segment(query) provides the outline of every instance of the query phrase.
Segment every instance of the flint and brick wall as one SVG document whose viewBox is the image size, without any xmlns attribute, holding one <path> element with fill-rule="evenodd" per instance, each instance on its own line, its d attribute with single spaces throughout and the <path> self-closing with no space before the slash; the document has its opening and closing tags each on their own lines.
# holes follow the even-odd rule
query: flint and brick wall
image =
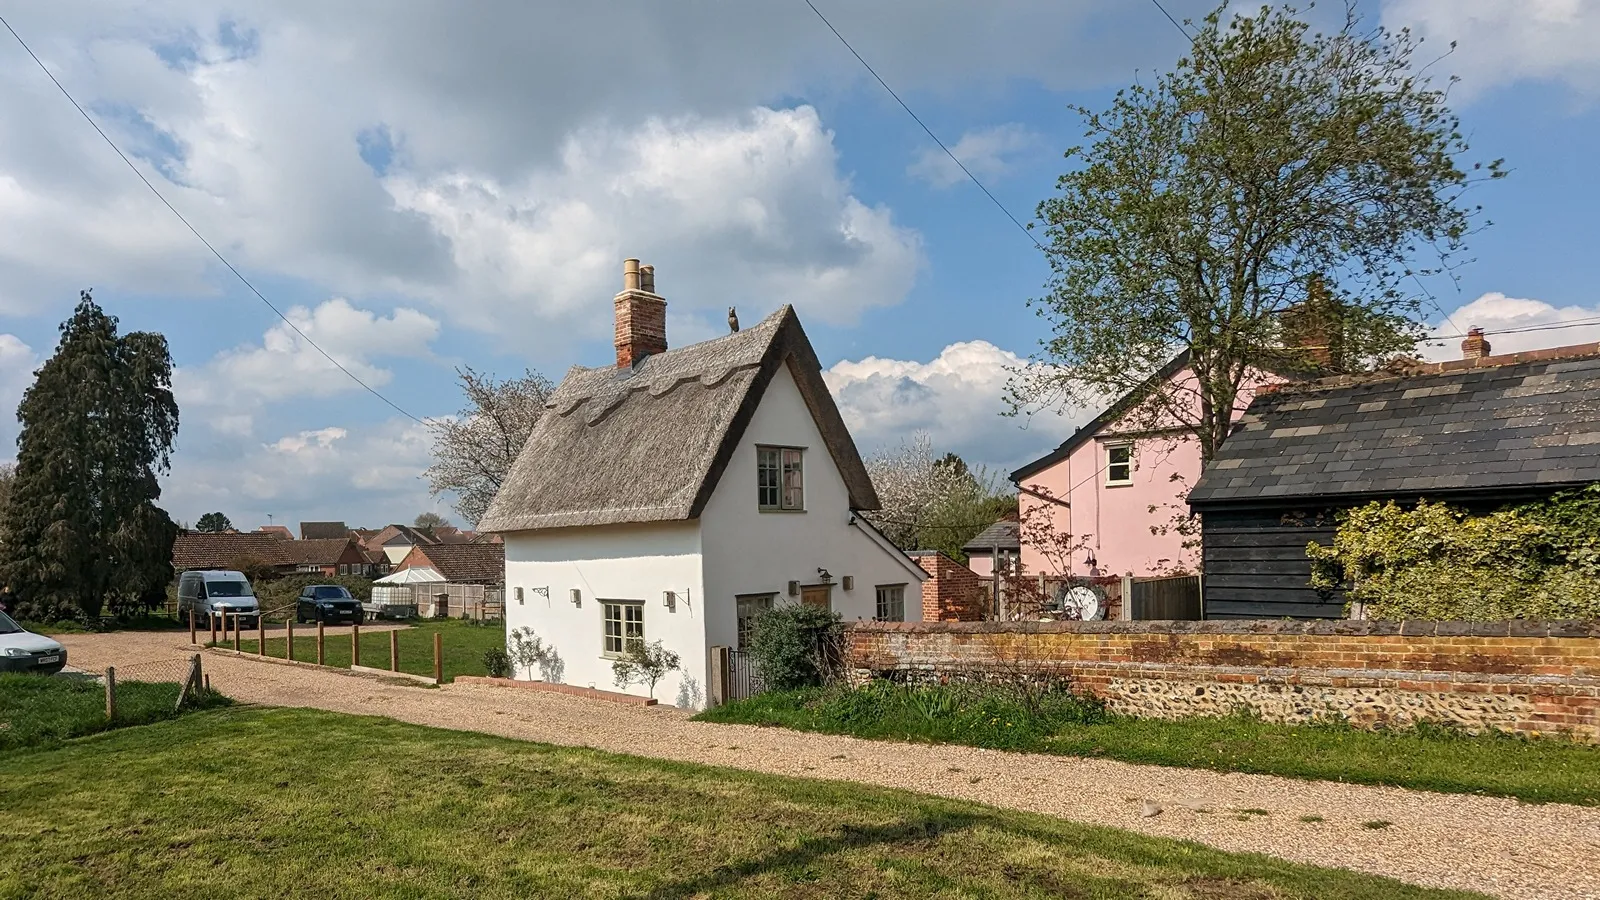
<svg viewBox="0 0 1600 900">
<path fill-rule="evenodd" d="M 985 619 L 985 604 L 980 577 L 968 567 L 941 553 L 929 552 L 914 556 L 914 561 L 931 576 L 921 584 L 922 604 L 922 620 L 929 622 L 961 621 L 974 622 Z"/>
<path fill-rule="evenodd" d="M 1338 716 L 1364 727 L 1436 722 L 1476 731 L 1569 732 L 1591 741 L 1600 741 L 1600 623 L 1275 621 L 1111 622 L 979 622 L 855 623 L 847 634 L 847 660 L 853 675 L 925 679 L 1040 676 L 1069 678 L 1075 688 L 1103 697 L 1113 709 L 1131 714 L 1166 718 L 1224 714 L 1246 706 L 1271 721 L 1302 722 Z"/>
</svg>

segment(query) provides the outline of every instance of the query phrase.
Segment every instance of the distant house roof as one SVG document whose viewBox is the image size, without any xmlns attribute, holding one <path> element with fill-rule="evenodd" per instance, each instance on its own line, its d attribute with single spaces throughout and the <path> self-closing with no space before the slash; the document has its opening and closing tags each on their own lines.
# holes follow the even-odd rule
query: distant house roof
<svg viewBox="0 0 1600 900">
<path fill-rule="evenodd" d="M 337 564 L 353 540 L 348 537 L 290 541 L 281 542 L 285 556 L 291 564 L 300 565 L 333 566 Z"/>
<path fill-rule="evenodd" d="M 283 540 L 290 540 L 294 539 L 293 532 L 285 526 L 281 525 L 268 525 L 257 528 L 257 532 L 271 535 Z"/>
<path fill-rule="evenodd" d="M 992 524 L 979 533 L 963 546 L 962 550 L 970 555 L 976 553 L 983 554 L 991 552 L 996 548 L 1004 550 L 1020 550 L 1020 523 L 1013 520 L 1001 520 Z"/>
<path fill-rule="evenodd" d="M 462 544 L 438 544 L 415 548 L 407 558 L 414 560 L 420 558 L 443 574 L 448 582 L 466 584 L 500 584 L 504 582 L 505 570 L 504 544 L 480 543 Z"/>
<path fill-rule="evenodd" d="M 348 536 L 349 530 L 343 521 L 336 522 L 300 522 L 301 540 L 311 540 L 341 538 Z"/>
<path fill-rule="evenodd" d="M 253 559 L 274 567 L 291 565 L 283 549 L 286 542 L 270 534 L 229 532 L 221 533 L 183 532 L 176 536 L 173 547 L 173 565 L 177 570 L 202 569 L 231 569 Z"/>
<path fill-rule="evenodd" d="M 1369 499 L 1542 492 L 1600 481 L 1600 343 L 1424 365 L 1404 374 L 1328 379 L 1258 396 L 1189 495 L 1189 502 L 1198 507 L 1221 504 L 1276 504 L 1313 498 Z"/>
<path fill-rule="evenodd" d="M 787 365 L 845 483 L 851 509 L 878 509 L 878 499 L 856 448 L 821 375 L 821 366 L 792 308 L 785 306 L 750 329 L 646 357 L 631 369 L 572 367 L 553 396 L 479 527 L 484 531 L 504 531 L 697 518 L 705 507 L 773 376 Z"/>
</svg>

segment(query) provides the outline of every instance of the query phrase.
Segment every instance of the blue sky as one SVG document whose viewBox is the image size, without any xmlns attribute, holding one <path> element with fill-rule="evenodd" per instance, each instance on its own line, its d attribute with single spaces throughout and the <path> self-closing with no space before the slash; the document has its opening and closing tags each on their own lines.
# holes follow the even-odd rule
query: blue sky
<svg viewBox="0 0 1600 900">
<path fill-rule="evenodd" d="M 926 136 L 799 2 L 696 4 L 417 5 L 405 16 L 359 5 L 167 2 L 121 9 L 86 3 L 21 3 L 6 17 L 172 201 L 268 296 L 349 367 L 414 416 L 445 416 L 460 405 L 452 370 L 461 364 L 507 376 L 529 366 L 549 376 L 610 358 L 610 304 L 626 255 L 654 263 L 669 306 L 669 343 L 680 344 L 719 334 L 728 304 L 749 322 L 783 302 L 797 305 L 863 451 L 929 430 L 937 446 L 1003 470 L 1048 450 L 1092 411 L 1000 418 L 1007 366 L 1023 363 L 1044 330 L 1026 304 L 1046 280 L 1040 253 L 969 181 L 951 174 Z M 165 503 L 180 521 L 220 508 L 240 526 L 328 518 L 375 525 L 450 506 L 426 493 L 427 435 L 303 346 L 150 196 L 13 44 L 0 40 L 0 113 L 11 123 L 0 145 L 0 404 L 12 408 L 83 286 L 130 328 L 161 330 L 172 342 L 183 421 Z M 1365 14 L 1459 49 L 1437 68 L 1461 75 L 1453 96 L 1478 158 L 1506 157 L 1513 175 L 1477 193 L 1494 225 L 1477 236 L 1460 284 L 1435 286 L 1457 327 L 1485 326 L 1498 350 L 1597 340 L 1597 327 L 1493 335 L 1497 329 L 1600 316 L 1592 249 L 1600 191 L 1589 161 L 1600 134 L 1600 11 L 1576 0 L 1370 0 Z M 1104 106 L 1114 89 L 1172 64 L 1187 44 L 1150 3 L 1020 0 L 989 4 L 880 2 L 818 5 L 1020 220 L 1049 194 L 1080 128 L 1068 105 Z M 1208 5 L 1177 0 L 1174 13 L 1199 17 Z"/>
</svg>

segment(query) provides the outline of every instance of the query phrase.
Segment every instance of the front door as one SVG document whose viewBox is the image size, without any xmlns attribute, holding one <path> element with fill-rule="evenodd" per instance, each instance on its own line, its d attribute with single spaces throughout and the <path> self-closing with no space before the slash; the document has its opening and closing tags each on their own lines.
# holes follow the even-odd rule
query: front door
<svg viewBox="0 0 1600 900">
<path fill-rule="evenodd" d="M 812 585 L 802 587 L 801 603 L 808 606 L 814 606 L 826 609 L 831 608 L 831 585 Z"/>
</svg>

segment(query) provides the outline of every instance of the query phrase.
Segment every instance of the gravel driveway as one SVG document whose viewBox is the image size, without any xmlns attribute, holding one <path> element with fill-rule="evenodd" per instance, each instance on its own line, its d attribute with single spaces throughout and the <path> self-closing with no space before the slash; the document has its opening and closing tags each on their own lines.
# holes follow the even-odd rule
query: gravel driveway
<svg viewBox="0 0 1600 900">
<path fill-rule="evenodd" d="M 1504 799 L 1202 771 L 950 746 L 911 745 L 753 727 L 690 722 L 687 713 L 667 707 L 631 707 L 559 695 L 468 684 L 429 690 L 355 676 L 207 653 L 203 661 L 214 687 L 241 701 L 379 715 L 418 724 L 652 757 L 711 764 L 784 775 L 854 781 L 968 800 L 1162 836 L 1189 839 L 1231 851 L 1254 851 L 1304 863 L 1366 871 L 1428 886 L 1474 889 L 1510 898 L 1553 900 L 1600 898 L 1600 809 L 1557 804 L 1535 805 Z M 72 662 L 97 668 L 178 657 L 194 653 L 182 632 L 61 636 Z M 1392 823 L 1382 830 L 1362 826 L 1377 820 Z M 1162 809 L 1154 817 L 1147 800 Z"/>
</svg>

